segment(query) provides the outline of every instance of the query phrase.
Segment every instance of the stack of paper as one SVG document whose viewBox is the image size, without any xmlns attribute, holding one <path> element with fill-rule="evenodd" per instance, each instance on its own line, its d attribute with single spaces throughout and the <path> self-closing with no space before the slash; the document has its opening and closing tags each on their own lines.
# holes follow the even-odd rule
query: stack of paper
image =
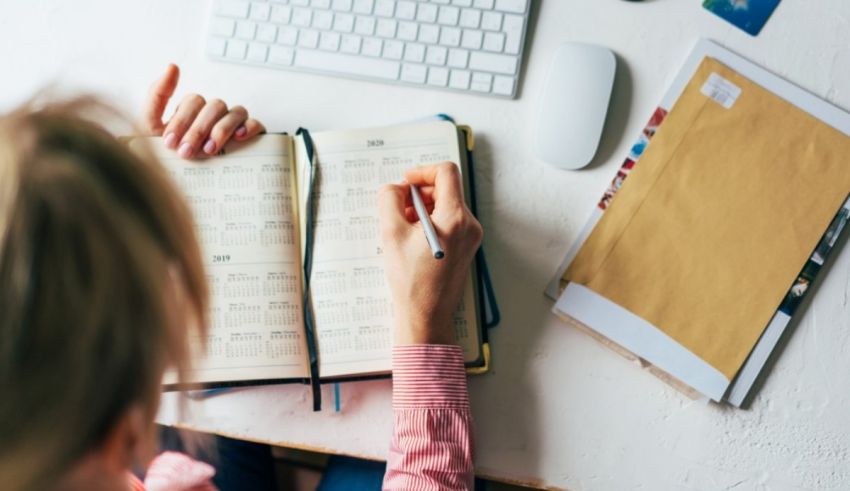
<svg viewBox="0 0 850 491">
<path fill-rule="evenodd" d="M 713 399 L 740 406 L 807 288 L 847 220 L 850 177 L 844 162 L 850 151 L 850 116 L 712 43 L 703 40 L 698 46 L 573 248 L 548 293 L 558 297 L 554 312 L 650 366 L 667 380 Z"/>
</svg>

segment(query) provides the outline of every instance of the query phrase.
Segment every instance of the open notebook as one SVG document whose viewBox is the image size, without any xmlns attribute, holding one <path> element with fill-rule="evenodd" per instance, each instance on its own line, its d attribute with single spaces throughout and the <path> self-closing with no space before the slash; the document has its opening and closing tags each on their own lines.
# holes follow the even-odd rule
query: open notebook
<svg viewBox="0 0 850 491">
<path fill-rule="evenodd" d="M 846 155 L 850 152 L 850 115 L 709 41 L 700 41 L 568 255 L 547 293 L 557 300 L 553 311 L 678 387 L 737 406 L 742 405 L 800 301 L 841 233 L 850 213 L 850 177 L 845 168 Z"/>
<path fill-rule="evenodd" d="M 384 183 L 400 181 L 406 168 L 445 161 L 457 162 L 465 176 L 466 198 L 470 197 L 466 131 L 448 121 L 433 121 L 384 128 L 308 133 L 317 154 L 313 185 L 313 223 L 308 225 L 310 211 L 306 209 L 311 187 L 305 135 L 266 134 L 244 143 L 229 143 L 218 157 L 189 163 L 180 159 L 157 138 L 147 139 L 184 193 L 195 215 L 212 294 L 212 325 L 206 354 L 199 351 L 188 382 L 194 387 L 212 387 L 242 383 L 268 383 L 311 379 L 310 354 L 303 302 L 306 228 L 312 224 L 314 235 L 310 297 L 314 322 L 315 351 L 321 381 L 390 374 L 393 337 L 393 305 L 382 262 L 377 213 L 377 189 Z M 486 368 L 489 355 L 479 303 L 479 274 L 474 264 L 453 320 L 457 342 L 463 349 L 468 367 Z M 165 385 L 176 382 L 172 374 Z M 138 146 L 140 138 L 129 142 Z"/>
</svg>

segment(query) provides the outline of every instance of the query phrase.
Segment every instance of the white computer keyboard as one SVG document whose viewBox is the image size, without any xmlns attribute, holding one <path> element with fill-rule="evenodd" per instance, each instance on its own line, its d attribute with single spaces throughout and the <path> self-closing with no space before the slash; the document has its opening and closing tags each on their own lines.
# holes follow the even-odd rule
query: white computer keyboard
<svg viewBox="0 0 850 491">
<path fill-rule="evenodd" d="M 214 59 L 388 82 L 418 85 L 509 97 L 515 96 L 518 81 L 530 0 L 271 0 L 259 1 L 237 0 L 215 0 L 206 50 Z"/>
</svg>

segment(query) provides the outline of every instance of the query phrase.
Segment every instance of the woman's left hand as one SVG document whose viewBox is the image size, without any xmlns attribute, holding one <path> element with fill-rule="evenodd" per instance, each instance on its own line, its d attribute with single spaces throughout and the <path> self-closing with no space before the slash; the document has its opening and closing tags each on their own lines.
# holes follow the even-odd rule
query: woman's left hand
<svg viewBox="0 0 850 491">
<path fill-rule="evenodd" d="M 164 111 L 177 86 L 179 79 L 179 68 L 171 63 L 161 78 L 152 85 L 144 112 L 144 125 L 149 134 L 163 137 L 168 148 L 175 149 L 182 158 L 191 158 L 199 154 L 214 155 L 230 140 L 243 141 L 265 131 L 264 126 L 258 121 L 249 117 L 247 110 L 240 105 L 229 108 L 221 99 L 212 99 L 208 101 L 198 94 L 192 93 L 183 97 L 174 114 L 169 120 L 163 121 Z"/>
</svg>

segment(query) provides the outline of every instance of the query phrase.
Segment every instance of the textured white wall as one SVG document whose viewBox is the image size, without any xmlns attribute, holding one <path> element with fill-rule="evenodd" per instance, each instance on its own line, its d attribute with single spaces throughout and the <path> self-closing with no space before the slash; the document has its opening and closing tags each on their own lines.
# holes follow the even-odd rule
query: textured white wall
<svg viewBox="0 0 850 491">
<path fill-rule="evenodd" d="M 841 251 L 766 383 L 748 412 L 696 404 L 575 330 L 557 324 L 541 292 L 697 37 L 710 37 L 845 109 L 850 109 L 850 3 L 846 0 L 784 0 L 760 37 L 752 38 L 702 10 L 699 0 L 648 0 L 639 4 L 616 0 L 543 0 L 537 8 L 519 101 L 505 101 L 209 63 L 203 57 L 202 41 L 209 4 L 201 1 L 1 1 L 0 8 L 0 110 L 10 107 L 47 82 L 105 92 L 126 108 L 137 110 L 148 84 L 168 61 L 180 62 L 185 74 L 182 87 L 247 105 L 274 130 L 291 130 L 302 124 L 313 129 L 381 124 L 446 111 L 474 127 L 478 136 L 478 181 L 487 252 L 503 310 L 503 325 L 493 332 L 494 372 L 469 381 L 478 431 L 478 466 L 481 473 L 507 478 L 535 480 L 556 487 L 593 490 L 645 489 L 650 490 L 850 490 L 850 376 L 848 296 L 850 253 Z M 383 457 L 391 428 L 388 381 L 343 385 L 343 413 L 310 414 L 305 388 L 295 386 L 234 392 L 196 407 L 192 424 L 256 439 L 327 448 L 338 452 Z M 595 165 L 581 172 L 563 172 L 535 163 L 531 153 L 532 124 L 548 61 L 559 43 L 568 41 L 596 42 L 613 48 L 621 62 L 611 118 Z"/>
</svg>

